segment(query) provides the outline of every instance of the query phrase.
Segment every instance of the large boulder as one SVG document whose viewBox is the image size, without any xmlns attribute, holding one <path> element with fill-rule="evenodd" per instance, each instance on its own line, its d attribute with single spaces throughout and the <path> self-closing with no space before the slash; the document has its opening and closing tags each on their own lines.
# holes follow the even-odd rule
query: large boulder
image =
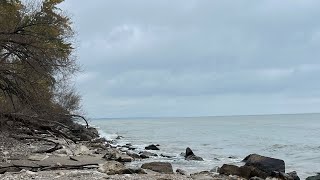
<svg viewBox="0 0 320 180">
<path fill-rule="evenodd" d="M 267 178 L 268 174 L 252 166 L 243 166 L 239 167 L 234 165 L 225 164 L 219 169 L 219 173 L 225 175 L 234 175 L 242 177 L 248 179 L 252 177 L 256 177 L 265 178 L 263 179 Z"/>
<path fill-rule="evenodd" d="M 203 158 L 200 157 L 195 155 L 192 150 L 188 147 L 187 146 L 186 151 L 184 158 L 185 156 L 185 160 L 190 160 L 203 161 Z"/>
<path fill-rule="evenodd" d="M 167 162 L 149 162 L 151 163 L 146 163 L 141 166 L 141 168 L 146 169 L 147 169 L 157 172 L 167 174 L 173 174 L 173 169 L 171 164 Z"/>
<path fill-rule="evenodd" d="M 315 176 L 311 176 L 307 178 L 305 179 L 307 180 L 320 180 L 320 174 L 319 174 Z"/>
<path fill-rule="evenodd" d="M 271 175 L 271 173 L 275 171 L 285 173 L 285 162 L 282 160 L 269 157 L 262 156 L 257 154 L 252 154 L 248 156 L 243 160 L 245 162 L 245 166 L 251 166 L 256 168 L 262 171 L 267 173 L 267 174 Z"/>
<path fill-rule="evenodd" d="M 152 144 L 153 145 L 146 146 L 145 149 L 148 150 L 160 150 L 156 145 Z"/>
<path fill-rule="evenodd" d="M 238 166 L 226 164 L 222 164 L 224 165 L 219 169 L 219 173 L 221 174 L 228 175 L 240 175 L 240 170 Z"/>
<path fill-rule="evenodd" d="M 123 164 L 116 161 L 106 161 L 106 163 L 105 163 L 99 167 L 98 171 L 103 172 L 101 173 L 105 173 L 109 175 L 119 174 L 123 174 L 122 173 L 126 168 Z"/>
</svg>

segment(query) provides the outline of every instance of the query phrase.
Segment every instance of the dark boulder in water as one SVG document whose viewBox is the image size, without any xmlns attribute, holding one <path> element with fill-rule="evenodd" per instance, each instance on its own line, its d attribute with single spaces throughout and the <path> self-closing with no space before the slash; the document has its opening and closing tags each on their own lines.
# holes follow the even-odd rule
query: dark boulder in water
<svg viewBox="0 0 320 180">
<path fill-rule="evenodd" d="M 271 173 L 275 171 L 285 173 L 285 162 L 282 160 L 269 157 L 262 156 L 257 154 L 252 154 L 248 156 L 243 160 L 245 162 L 245 166 L 251 166 L 256 168 L 262 171 L 267 173 L 267 174 L 271 175 Z"/>
<path fill-rule="evenodd" d="M 185 157 L 194 155 L 193 151 L 188 147 L 186 149 Z"/>
<path fill-rule="evenodd" d="M 147 150 L 160 150 L 156 145 L 152 144 L 153 145 L 150 145 L 144 148 Z"/>
<path fill-rule="evenodd" d="M 146 151 L 141 151 L 143 152 L 139 152 L 141 158 L 146 159 L 144 158 L 149 158 L 151 156 L 159 156 L 157 154 Z"/>
<path fill-rule="evenodd" d="M 307 178 L 305 179 L 307 180 L 320 180 L 320 174 L 319 174 L 315 176 L 311 176 Z"/>
<path fill-rule="evenodd" d="M 203 158 L 200 157 L 195 155 L 192 150 L 188 147 L 187 146 L 186 151 L 184 158 L 185 156 L 185 160 L 190 160 L 203 161 Z"/>
</svg>

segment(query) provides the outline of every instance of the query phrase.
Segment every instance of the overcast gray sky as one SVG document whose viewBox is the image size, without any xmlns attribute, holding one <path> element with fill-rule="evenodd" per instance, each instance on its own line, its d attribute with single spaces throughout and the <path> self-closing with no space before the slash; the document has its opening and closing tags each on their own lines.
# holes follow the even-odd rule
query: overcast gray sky
<svg viewBox="0 0 320 180">
<path fill-rule="evenodd" d="M 66 0 L 61 7 L 71 15 L 77 35 L 77 55 L 84 71 L 76 77 L 76 85 L 83 98 L 83 107 L 90 117 L 139 117 L 162 116 L 199 116 L 222 115 L 254 114 L 293 113 L 320 112 L 320 0 L 261 0 L 257 1 L 247 0 L 126 0 L 92 0 L 88 1 Z"/>
</svg>

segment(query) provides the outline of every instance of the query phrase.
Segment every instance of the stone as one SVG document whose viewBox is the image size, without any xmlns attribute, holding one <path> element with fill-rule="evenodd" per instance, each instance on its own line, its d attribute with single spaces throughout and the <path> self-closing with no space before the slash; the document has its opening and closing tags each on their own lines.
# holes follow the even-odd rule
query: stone
<svg viewBox="0 0 320 180">
<path fill-rule="evenodd" d="M 152 144 L 153 145 L 146 146 L 145 149 L 148 150 L 160 150 L 156 145 Z"/>
<path fill-rule="evenodd" d="M 193 151 L 188 147 L 186 148 L 186 152 L 184 156 L 186 157 L 189 156 L 194 155 Z"/>
<path fill-rule="evenodd" d="M 115 138 L 118 140 L 123 138 L 124 137 L 119 135 Z"/>
<path fill-rule="evenodd" d="M 248 156 L 243 160 L 245 162 L 245 166 L 252 166 L 257 168 L 269 174 L 270 174 L 275 171 L 285 173 L 285 162 L 282 160 L 269 157 L 262 156 L 257 154 L 252 154 Z"/>
<path fill-rule="evenodd" d="M 159 155 L 162 157 L 169 158 L 173 158 L 174 156 L 167 155 L 161 154 Z"/>
<path fill-rule="evenodd" d="M 209 172 L 210 171 L 204 171 L 200 172 L 191 174 L 190 175 L 193 180 L 213 180 L 214 178 L 214 174 Z"/>
<path fill-rule="evenodd" d="M 146 163 L 141 166 L 141 168 L 146 169 L 147 169 L 157 172 L 167 174 L 173 174 L 173 169 L 171 164 L 167 162 L 149 162 L 151 163 Z"/>
<path fill-rule="evenodd" d="M 300 180 L 300 179 L 296 171 L 293 171 L 286 174 L 293 180 Z"/>
<path fill-rule="evenodd" d="M 200 161 L 204 161 L 203 158 L 202 158 L 198 156 L 193 155 L 185 157 L 185 160 L 191 160 Z"/>
<path fill-rule="evenodd" d="M 141 159 L 140 155 L 139 155 L 135 153 L 126 152 L 128 153 L 126 154 L 135 159 Z"/>
<path fill-rule="evenodd" d="M 99 165 L 98 171 L 104 173 L 105 173 L 109 175 L 122 174 L 122 172 L 126 169 L 124 165 L 123 164 L 116 161 L 108 161 L 102 165 Z"/>
<path fill-rule="evenodd" d="M 157 157 L 158 155 L 157 154 L 146 151 L 142 151 L 140 152 L 139 153 L 141 158 L 148 158 L 152 156 Z"/>
<path fill-rule="evenodd" d="M 243 166 L 239 167 L 234 165 L 225 164 L 219 169 L 219 173 L 221 174 L 228 175 L 233 175 L 242 177 L 248 179 L 252 177 L 258 177 L 263 178 L 265 179 L 268 175 L 268 174 L 252 166 Z"/>
<path fill-rule="evenodd" d="M 190 160 L 203 161 L 203 158 L 200 157 L 195 155 L 192 150 L 188 147 L 187 146 L 186 151 L 184 158 L 185 156 L 185 160 Z"/>
<path fill-rule="evenodd" d="M 317 175 L 308 177 L 307 176 L 306 180 L 320 180 L 320 174 Z"/>
<path fill-rule="evenodd" d="M 176 173 L 182 175 L 187 175 L 187 172 L 181 169 L 176 169 Z"/>
<path fill-rule="evenodd" d="M 42 161 L 48 158 L 49 156 L 46 154 L 32 154 L 34 155 L 30 155 L 28 158 L 28 160 L 35 161 Z"/>
<path fill-rule="evenodd" d="M 222 164 L 224 165 L 219 169 L 219 173 L 221 174 L 228 175 L 238 175 L 239 177 L 240 173 L 240 170 L 238 166 L 226 164 Z"/>
<path fill-rule="evenodd" d="M 102 157 L 108 160 L 114 160 L 120 162 L 130 162 L 134 159 L 132 157 L 126 154 L 119 153 L 118 151 L 114 150 L 110 150 Z"/>
</svg>

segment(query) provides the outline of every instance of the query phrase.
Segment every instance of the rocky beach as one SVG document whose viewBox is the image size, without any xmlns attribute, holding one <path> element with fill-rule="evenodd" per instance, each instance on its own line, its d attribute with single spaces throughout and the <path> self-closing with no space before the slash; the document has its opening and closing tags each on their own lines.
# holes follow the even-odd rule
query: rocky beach
<svg viewBox="0 0 320 180">
<path fill-rule="evenodd" d="M 243 166 L 237 166 L 229 164 L 225 164 L 221 167 L 208 167 L 207 171 L 203 171 L 191 174 L 182 169 L 174 169 L 169 162 L 152 161 L 153 157 L 160 156 L 163 158 L 171 158 L 171 156 L 157 153 L 162 146 L 158 144 L 151 144 L 145 147 L 145 150 L 137 153 L 133 144 L 129 143 L 121 146 L 116 143 L 117 139 L 121 139 L 121 136 L 113 140 L 106 139 L 97 135 L 98 133 L 95 128 L 82 126 L 88 130 L 82 132 L 83 139 L 75 142 L 69 139 L 54 136 L 47 133 L 38 133 L 37 138 L 26 134 L 22 135 L 15 131 L 2 130 L 0 136 L 0 179 L 6 180 L 25 179 L 59 179 L 63 180 L 72 179 L 139 179 L 176 180 L 193 179 L 197 180 L 212 179 L 220 180 L 237 179 L 271 179 L 294 180 L 300 179 L 297 172 L 286 172 L 285 167 L 285 163 L 283 160 L 254 154 L 249 155 L 243 159 Z M 204 161 L 202 157 L 197 156 L 190 147 L 186 147 L 186 151 L 182 152 L 180 156 L 184 156 L 185 161 Z M 129 164 L 135 161 L 139 161 L 142 166 L 133 166 Z M 306 178 L 309 180 L 314 180 L 319 179 L 319 176 Z M 5 123 L 11 126 L 13 122 L 7 120 Z"/>
</svg>

